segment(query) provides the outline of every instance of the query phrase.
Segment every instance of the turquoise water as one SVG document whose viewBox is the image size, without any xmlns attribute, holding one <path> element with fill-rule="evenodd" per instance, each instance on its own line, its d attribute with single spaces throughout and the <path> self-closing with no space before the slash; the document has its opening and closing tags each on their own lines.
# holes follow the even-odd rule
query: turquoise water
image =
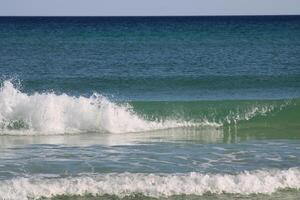
<svg viewBox="0 0 300 200">
<path fill-rule="evenodd" d="M 299 197 L 300 179 L 300 16 L 268 16 L 262 17 L 128 17 L 44 18 L 0 17 L 0 77 L 1 81 L 0 98 L 0 198 L 5 199 L 295 199 Z"/>
</svg>

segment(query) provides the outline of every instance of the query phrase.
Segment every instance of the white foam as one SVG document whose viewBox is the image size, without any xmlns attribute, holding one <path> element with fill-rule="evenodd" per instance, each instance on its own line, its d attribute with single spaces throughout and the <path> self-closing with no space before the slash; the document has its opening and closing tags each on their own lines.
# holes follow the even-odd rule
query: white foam
<svg viewBox="0 0 300 200">
<path fill-rule="evenodd" d="M 183 194 L 190 195 L 202 195 L 208 192 L 218 194 L 224 193 L 241 194 L 245 195 L 255 193 L 270 194 L 279 189 L 291 188 L 292 189 L 300 189 L 300 168 L 291 168 L 287 170 L 261 170 L 250 172 L 244 172 L 236 175 L 222 174 L 203 174 L 194 172 L 186 174 L 137 174 L 129 173 L 98 175 L 85 175 L 80 177 L 66 178 L 45 178 L 41 177 L 23 178 L 17 178 L 0 182 L 0 197 L 3 199 L 10 199 L 14 200 L 47 197 L 52 197 L 58 195 L 83 195 L 88 193 L 94 195 L 102 195 L 106 194 L 115 195 L 122 197 L 135 193 L 141 193 L 147 196 L 156 197 L 164 197 Z"/>
<path fill-rule="evenodd" d="M 250 120 L 255 117 L 260 116 L 267 116 L 265 115 L 273 111 L 277 108 L 282 109 L 289 104 L 286 101 L 285 103 L 279 106 L 274 105 L 270 104 L 266 105 L 253 105 L 247 108 L 243 108 L 243 110 L 238 110 L 238 109 L 234 112 L 230 112 L 225 118 L 224 122 L 231 124 L 231 123 L 235 124 L 240 121 L 246 121 Z"/>
<path fill-rule="evenodd" d="M 29 95 L 16 89 L 10 81 L 4 81 L 0 91 L 0 134 L 57 134 L 70 133 L 93 132 L 108 132 L 113 133 L 136 132 L 189 126 L 202 125 L 219 125 L 214 123 L 210 123 L 206 121 L 199 123 L 194 123 L 183 121 L 170 120 L 158 121 L 149 121 L 133 112 L 132 108 L 127 104 L 119 105 L 110 101 L 106 98 L 98 94 L 94 94 L 88 98 L 82 96 L 76 97 L 65 95 L 67 94 L 58 95 L 54 93 L 36 93 Z"/>
<path fill-rule="evenodd" d="M 125 133 L 128 132 L 139 132 L 173 128 L 197 126 L 208 126 L 219 127 L 225 124 L 237 123 L 239 121 L 249 120 L 257 116 L 263 116 L 277 108 L 278 106 L 270 104 L 266 105 L 254 105 L 244 109 L 230 112 L 224 119 L 217 122 L 205 118 L 201 119 L 194 119 L 194 121 L 177 120 L 173 120 L 172 117 L 167 119 L 159 119 L 155 121 L 148 120 L 134 112 L 131 106 L 125 103 L 121 104 L 115 103 L 96 93 L 89 97 L 85 97 L 81 96 L 77 97 L 64 94 L 58 95 L 54 93 L 35 93 L 30 95 L 22 92 L 15 87 L 10 81 L 5 80 L 0 89 L 0 134 L 18 135 L 55 134 L 93 132 Z M 281 105 L 281 109 L 289 103 Z"/>
</svg>

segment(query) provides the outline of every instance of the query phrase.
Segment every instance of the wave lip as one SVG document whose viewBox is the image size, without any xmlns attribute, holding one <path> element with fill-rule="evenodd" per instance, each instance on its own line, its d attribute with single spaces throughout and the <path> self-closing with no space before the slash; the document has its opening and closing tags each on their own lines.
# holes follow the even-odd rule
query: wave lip
<svg viewBox="0 0 300 200">
<path fill-rule="evenodd" d="M 223 193 L 240 194 L 246 195 L 255 193 L 266 194 L 270 194 L 280 189 L 300 189 L 300 168 L 291 168 L 286 170 L 259 170 L 251 172 L 245 172 L 234 175 L 224 174 L 204 174 L 193 172 L 186 174 L 143 174 L 139 173 L 135 174 L 131 173 L 111 174 L 94 175 L 90 174 L 83 175 L 79 177 L 57 178 L 47 178 L 38 176 L 30 178 L 17 178 L 0 182 L 0 196 L 4 199 L 10 199 L 14 200 L 47 197 L 51 197 L 59 195 L 83 195 L 87 194 L 98 195 L 103 195 L 107 194 L 122 197 L 132 194 L 140 193 L 146 196 L 155 197 L 166 197 L 176 195 L 202 195 L 206 193 L 210 193 L 219 194 Z"/>
<path fill-rule="evenodd" d="M 138 101 L 134 101 L 127 103 L 113 102 L 99 94 L 95 93 L 91 97 L 77 96 L 72 96 L 65 94 L 58 95 L 52 92 L 48 93 L 39 93 L 27 94 L 22 92 L 15 87 L 10 80 L 5 80 L 0 89 L 0 135 L 49 135 L 71 133 L 117 133 L 140 132 L 159 130 L 165 129 L 198 127 L 209 126 L 214 128 L 223 126 L 240 125 L 247 121 L 259 124 L 266 124 L 273 127 L 274 125 L 279 123 L 283 124 L 287 127 L 293 126 L 297 126 L 299 117 L 299 100 L 237 100 L 231 101 L 227 100 L 217 101 L 164 101 L 160 102 Z"/>
<path fill-rule="evenodd" d="M 66 95 L 68 94 L 57 95 L 53 93 L 35 93 L 31 95 L 23 93 L 19 90 L 9 81 L 4 81 L 0 91 L 0 134 L 56 134 L 71 133 L 94 132 L 124 133 L 127 132 L 138 132 L 181 127 L 204 125 L 216 125 L 218 124 L 205 121 L 199 123 L 195 123 L 186 121 L 170 120 L 147 120 L 135 113 L 129 104 L 119 104 L 111 102 L 106 98 L 98 94 L 94 94 L 89 98 L 81 96 L 77 97 Z"/>
</svg>

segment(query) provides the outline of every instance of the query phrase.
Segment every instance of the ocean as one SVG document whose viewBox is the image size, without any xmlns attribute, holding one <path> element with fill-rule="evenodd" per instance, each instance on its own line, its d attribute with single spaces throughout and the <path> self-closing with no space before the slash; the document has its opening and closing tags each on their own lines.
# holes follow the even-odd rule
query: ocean
<svg viewBox="0 0 300 200">
<path fill-rule="evenodd" d="M 299 199 L 300 195 L 300 16 L 220 16 L 216 17 L 0 17 L 0 199 L 11 200 L 42 199 L 188 199 L 219 200 L 230 199 Z"/>
</svg>

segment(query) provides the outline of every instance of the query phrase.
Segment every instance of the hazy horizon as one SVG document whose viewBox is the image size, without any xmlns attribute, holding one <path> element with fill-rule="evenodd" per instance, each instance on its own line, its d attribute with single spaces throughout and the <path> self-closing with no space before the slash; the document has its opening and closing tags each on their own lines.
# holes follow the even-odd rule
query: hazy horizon
<svg viewBox="0 0 300 200">
<path fill-rule="evenodd" d="M 296 0 L 288 0 L 284 1 L 280 0 L 212 0 L 187 0 L 183 2 L 179 0 L 166 0 L 162 1 L 156 0 L 151 1 L 145 0 L 127 0 L 126 2 L 118 0 L 91 0 L 87 1 L 79 0 L 67 0 L 63 1 L 59 0 L 46 0 L 42 1 L 38 0 L 29 0 L 25 1 L 17 0 L 0 0 L 0 16 L 239 16 L 268 15 L 300 15 L 300 1 Z"/>
<path fill-rule="evenodd" d="M 235 14 L 231 15 L 229 14 L 227 15 L 0 15 L 0 17 L 100 17 L 98 18 L 114 17 L 118 18 L 119 17 L 146 17 L 144 18 L 151 17 L 252 17 L 275 16 L 300 16 L 300 14 L 253 14 L 237 15 L 239 14 L 233 15 Z"/>
</svg>

